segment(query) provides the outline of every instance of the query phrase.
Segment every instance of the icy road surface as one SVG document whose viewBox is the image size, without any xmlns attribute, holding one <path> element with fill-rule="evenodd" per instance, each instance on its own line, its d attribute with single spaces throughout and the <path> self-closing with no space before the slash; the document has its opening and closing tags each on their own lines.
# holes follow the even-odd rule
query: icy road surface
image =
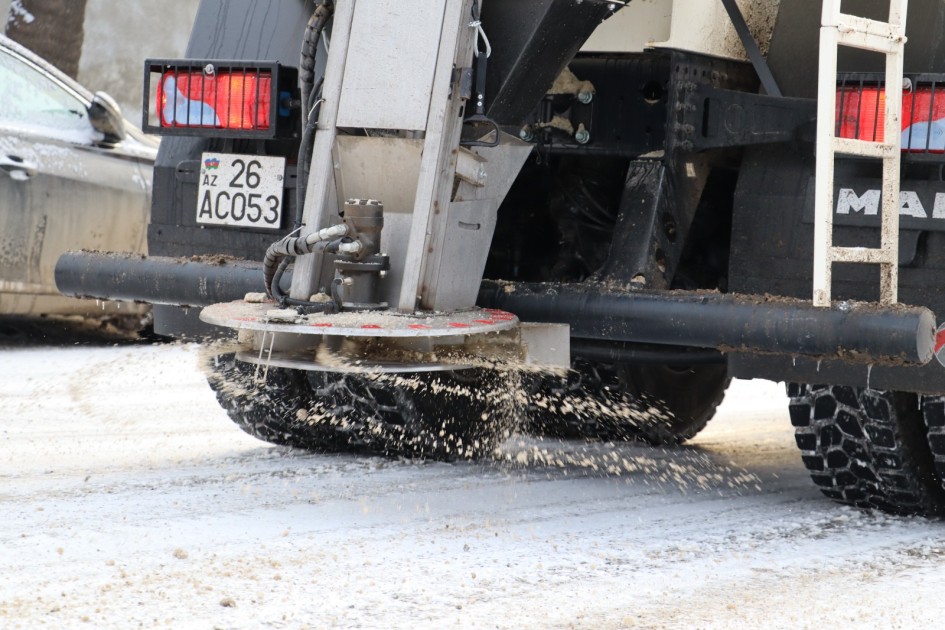
<svg viewBox="0 0 945 630">
<path fill-rule="evenodd" d="M 273 448 L 242 434 L 219 409 L 199 369 L 196 347 L 132 345 L 46 346 L 16 336 L 0 340 L 0 628 L 304 628 L 440 628 L 811 627 L 936 627 L 945 614 L 945 533 L 942 522 L 869 514 L 832 505 L 816 491 L 797 460 L 781 387 L 765 382 L 737 382 L 711 427 L 685 448 L 666 451 L 635 447 L 513 440 L 499 461 L 475 464 L 416 463 L 363 457 L 310 455 Z M 536 451 L 559 463 L 534 463 Z"/>
</svg>

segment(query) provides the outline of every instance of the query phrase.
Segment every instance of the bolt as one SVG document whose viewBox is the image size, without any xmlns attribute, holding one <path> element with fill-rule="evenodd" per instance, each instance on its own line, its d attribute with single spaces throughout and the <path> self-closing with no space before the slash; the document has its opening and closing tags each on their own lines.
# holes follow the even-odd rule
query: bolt
<svg viewBox="0 0 945 630">
<path fill-rule="evenodd" d="M 586 90 L 582 90 L 577 94 L 577 98 L 579 102 L 586 105 L 591 103 L 594 97 L 594 92 Z"/>
<path fill-rule="evenodd" d="M 590 140 L 590 135 L 589 131 L 585 128 L 583 124 L 580 124 L 577 130 L 575 131 L 574 136 L 575 141 L 579 144 L 587 144 Z"/>
<path fill-rule="evenodd" d="M 520 129 L 519 135 L 520 139 L 525 140 L 523 141 L 529 142 L 534 139 L 534 134 L 529 126 L 525 126 Z"/>
<path fill-rule="evenodd" d="M 215 73 L 215 69 L 213 65 L 214 64 L 207 64 L 204 69 L 204 73 L 210 76 L 214 75 Z"/>
</svg>

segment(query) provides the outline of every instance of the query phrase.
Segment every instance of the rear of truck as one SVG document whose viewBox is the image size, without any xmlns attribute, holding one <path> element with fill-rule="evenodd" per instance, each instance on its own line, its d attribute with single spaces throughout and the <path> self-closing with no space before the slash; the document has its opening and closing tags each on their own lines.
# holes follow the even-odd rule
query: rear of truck
<svg viewBox="0 0 945 630">
<path fill-rule="evenodd" d="M 174 336 L 237 334 L 248 350 L 217 356 L 211 383 L 233 420 L 253 436 L 296 447 L 446 458 L 482 456 L 516 428 L 557 436 L 677 444 L 695 435 L 710 420 L 732 377 L 790 382 L 791 416 L 804 462 L 824 494 L 843 503 L 907 513 L 937 513 L 945 497 L 945 375 L 934 360 L 934 315 L 945 307 L 937 283 L 945 206 L 938 96 L 945 58 L 941 3 L 912 1 L 906 26 L 897 301 L 881 295 L 880 264 L 834 264 L 829 305 L 812 305 L 817 213 L 815 201 L 820 2 L 670 0 L 628 3 L 563 0 L 437 2 L 460 12 L 459 28 L 448 38 L 449 18 L 433 30 L 410 17 L 420 5 L 202 0 L 185 60 L 148 61 L 149 126 L 164 136 L 156 163 L 148 258 L 71 255 L 60 260 L 60 287 L 74 293 L 154 302 L 156 332 Z M 834 163 L 833 245 L 881 248 L 883 161 L 840 156 Z M 882 142 L 886 90 L 883 55 L 840 49 L 833 135 Z M 847 1 L 842 10 L 881 23 L 891 18 L 889 0 Z M 509 358 L 571 366 L 566 375 L 500 368 Z M 456 49 L 451 69 L 432 64 L 428 84 L 416 79 L 448 43 Z M 434 129 L 444 136 L 442 158 L 426 171 Z M 428 190 L 428 223 L 420 214 Z M 402 181 L 419 182 L 405 194 Z"/>
</svg>

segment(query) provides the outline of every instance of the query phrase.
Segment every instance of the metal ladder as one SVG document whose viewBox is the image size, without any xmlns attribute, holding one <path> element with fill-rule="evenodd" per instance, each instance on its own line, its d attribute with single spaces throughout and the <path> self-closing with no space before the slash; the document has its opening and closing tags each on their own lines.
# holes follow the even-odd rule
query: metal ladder
<svg viewBox="0 0 945 630">
<path fill-rule="evenodd" d="M 896 304 L 898 289 L 898 271 L 902 94 L 905 27 L 908 0 L 891 0 L 888 23 L 840 13 L 841 0 L 824 0 L 820 41 L 816 158 L 814 258 L 813 265 L 813 306 L 831 306 L 831 279 L 833 263 L 879 263 L 881 272 L 880 303 Z M 885 123 L 882 143 L 835 137 L 838 46 L 847 46 L 886 54 L 885 87 Z M 839 247 L 833 244 L 834 183 L 834 163 L 837 154 L 883 159 L 881 215 L 881 247 Z"/>
</svg>

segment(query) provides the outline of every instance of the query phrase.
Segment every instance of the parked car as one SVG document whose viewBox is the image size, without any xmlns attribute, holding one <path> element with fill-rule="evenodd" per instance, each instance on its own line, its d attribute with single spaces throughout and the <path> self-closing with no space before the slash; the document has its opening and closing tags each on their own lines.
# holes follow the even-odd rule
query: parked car
<svg viewBox="0 0 945 630">
<path fill-rule="evenodd" d="M 93 94 L 37 56 L 8 38 L 0 36 L 0 314 L 22 315 L 128 313 L 141 312 L 142 306 L 66 298 L 59 294 L 54 283 L 54 267 L 59 256 L 67 250 L 130 250 L 145 254 L 153 169 L 158 143 L 123 118 L 115 101 L 105 93 Z"/>
</svg>

